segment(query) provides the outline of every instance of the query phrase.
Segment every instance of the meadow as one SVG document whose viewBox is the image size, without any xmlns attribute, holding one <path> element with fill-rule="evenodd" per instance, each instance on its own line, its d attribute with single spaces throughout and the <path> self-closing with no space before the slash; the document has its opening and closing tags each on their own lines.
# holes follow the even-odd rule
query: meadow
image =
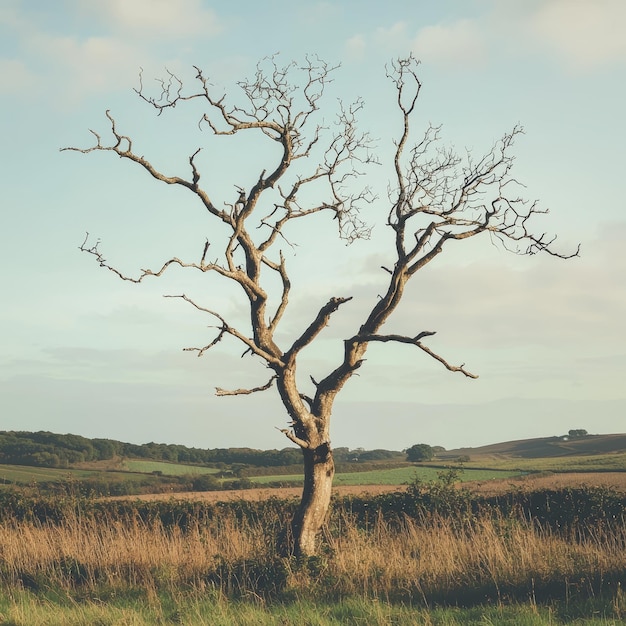
<svg viewBox="0 0 626 626">
<path fill-rule="evenodd" d="M 301 475 L 289 471 L 294 466 L 249 468 L 239 482 L 247 487 L 260 486 L 258 498 L 243 499 L 251 490 L 223 492 L 237 470 L 147 459 L 123 458 L 62 469 L 1 465 L 0 475 L 0 624 L 20 626 L 91 624 L 165 625 L 346 624 L 453 626 L 463 624 L 533 626 L 571 624 L 597 626 L 626 625 L 626 457 L 615 437 L 611 449 L 575 450 L 567 456 L 541 458 L 539 451 L 554 442 L 515 442 L 515 455 L 502 450 L 471 451 L 442 460 L 449 468 L 389 461 L 341 465 L 336 477 L 332 513 L 322 535 L 319 556 L 303 559 L 283 556 L 285 544 L 278 539 L 297 502 L 293 489 L 268 488 L 278 485 L 301 484 Z M 567 446 L 596 445 L 590 438 Z M 218 491 L 183 494 L 195 488 Z M 117 492 L 118 498 L 100 497 Z"/>
<path fill-rule="evenodd" d="M 335 498 L 318 557 L 303 559 L 278 556 L 278 534 L 296 502 L 273 497 L 259 502 L 228 502 L 109 500 L 74 497 L 29 496 L 6 491 L 0 497 L 0 623 L 35 626 L 39 624 L 443 624 L 626 624 L 626 496 L 606 489 L 590 488 L 536 491 L 515 490 L 494 498 L 479 497 L 457 485 L 455 469 L 432 481 L 416 481 L 403 490 L 380 495 Z"/>
<path fill-rule="evenodd" d="M 12 485 L 37 486 L 39 490 L 56 489 L 79 489 L 86 492 L 92 491 L 98 495 L 129 495 L 147 493 L 217 490 L 224 488 L 245 488 L 275 486 L 301 486 L 303 481 L 302 473 L 274 473 L 254 475 L 253 469 L 248 471 L 251 475 L 239 480 L 231 473 L 211 467 L 137 459 L 125 459 L 115 464 L 115 470 L 68 468 L 64 469 L 6 465 L 0 465 L 0 488 Z M 386 467 L 360 471 L 343 471 L 336 474 L 334 484 L 338 486 L 346 485 L 357 486 L 381 485 L 398 486 L 405 485 L 415 480 L 435 480 L 441 468 L 403 464 L 399 467 Z M 512 469 L 468 469 L 461 476 L 462 481 L 484 481 L 504 479 L 524 475 L 523 471 Z M 210 481 L 201 481 L 202 476 L 212 477 Z"/>
<path fill-rule="evenodd" d="M 435 480 L 442 468 L 407 466 L 406 467 L 392 468 L 359 472 L 339 472 L 335 475 L 334 486 L 349 485 L 389 485 L 398 486 L 410 483 L 416 479 L 429 481 Z M 463 472 L 461 476 L 463 481 L 491 480 L 504 479 L 519 476 L 520 472 L 516 470 L 508 470 L 470 469 Z M 255 476 L 250 478 L 251 482 L 258 485 L 279 484 L 292 484 L 301 485 L 303 481 L 301 473 L 291 475 L 279 475 Z"/>
<path fill-rule="evenodd" d="M 528 472 L 580 472 L 595 471 L 602 472 L 626 470 L 626 452 L 615 453 L 584 455 L 575 455 L 568 457 L 510 458 L 492 458 L 478 457 L 474 460 L 470 460 L 463 463 L 464 468 L 471 468 L 488 466 L 492 469 Z"/>
<path fill-rule="evenodd" d="M 124 459 L 119 465 L 120 469 L 130 472 L 147 473 L 153 473 L 157 472 L 166 475 L 174 475 L 176 476 L 188 474 L 217 474 L 221 470 L 211 467 L 207 467 L 196 465 L 192 465 L 159 461 L 150 461 L 138 459 Z"/>
</svg>

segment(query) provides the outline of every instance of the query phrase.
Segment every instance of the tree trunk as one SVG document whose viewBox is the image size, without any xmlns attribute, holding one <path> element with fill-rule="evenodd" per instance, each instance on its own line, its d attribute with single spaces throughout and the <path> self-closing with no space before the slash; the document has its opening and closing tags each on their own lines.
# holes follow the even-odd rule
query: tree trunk
<svg viewBox="0 0 626 626">
<path fill-rule="evenodd" d="M 333 478 L 335 470 L 330 443 L 324 443 L 314 448 L 303 448 L 304 476 L 304 487 L 301 502 L 292 522 L 291 526 L 293 541 L 293 553 L 298 556 L 311 556 L 316 554 L 317 540 L 320 531 L 328 516 L 330 505 Z"/>
</svg>

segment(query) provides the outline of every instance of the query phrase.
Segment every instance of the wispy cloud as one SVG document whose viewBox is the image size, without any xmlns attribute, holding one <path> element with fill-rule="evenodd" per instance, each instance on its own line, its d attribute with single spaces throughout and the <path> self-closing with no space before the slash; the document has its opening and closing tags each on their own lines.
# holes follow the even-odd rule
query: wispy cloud
<svg viewBox="0 0 626 626">
<path fill-rule="evenodd" d="M 57 37 L 39 36 L 31 40 L 31 50 L 38 58 L 40 63 L 45 65 L 50 72 L 45 72 L 42 81 L 46 83 L 52 75 L 64 74 L 64 82 L 68 89 L 63 94 L 65 101 L 73 101 L 79 97 L 118 88 L 126 88 L 135 82 L 139 65 L 145 60 L 145 53 L 141 48 L 112 37 L 90 37 L 82 40 L 75 37 Z"/>
<path fill-rule="evenodd" d="M 97 0 L 79 0 L 76 4 L 77 9 L 93 13 L 106 23 L 114 32 L 150 39 L 178 39 L 192 37 L 210 37 L 220 32 L 222 27 L 215 12 L 205 6 L 201 0 L 134 0 L 130 3 L 126 0 L 110 0 L 104 3 Z"/>
<path fill-rule="evenodd" d="M 626 4 L 621 0 L 552 0 L 542 3 L 536 11 L 530 15 L 526 27 L 545 48 L 552 51 L 573 70 L 588 70 L 601 66 L 626 62 L 626 39 L 624 35 L 624 25 L 626 21 Z"/>
<path fill-rule="evenodd" d="M 623 25 L 626 21 L 626 4 L 621 0 L 542 0 L 521 3 L 509 0 L 491 0 L 486 11 L 473 17 L 427 25 L 418 30 L 413 40 L 412 49 L 417 58 L 436 65 L 462 67 L 514 57 L 543 56 L 546 60 L 565 65 L 569 70 L 586 72 L 597 68 L 626 63 L 626 39 L 623 35 Z"/>
<path fill-rule="evenodd" d="M 356 34 L 348 39 L 346 42 L 345 47 L 346 52 L 349 58 L 353 60 L 358 60 L 364 57 L 367 45 L 366 42 L 366 38 L 361 34 Z"/>
<path fill-rule="evenodd" d="M 378 46 L 391 51 L 400 51 L 405 54 L 408 48 L 409 40 L 407 29 L 407 23 L 403 21 L 397 21 L 389 27 L 382 26 L 377 28 L 374 34 L 374 41 Z"/>
<path fill-rule="evenodd" d="M 0 93 L 5 94 L 18 94 L 26 91 L 30 91 L 37 81 L 37 77 L 23 61 L 12 59 L 0 59 L 0 75 L 2 78 L 0 81 Z"/>
<path fill-rule="evenodd" d="M 480 23 L 474 20 L 463 19 L 449 24 L 439 24 L 425 27 L 418 32 L 412 44 L 412 49 L 417 58 L 429 63 L 446 65 L 465 66 L 484 62 L 488 53 L 486 40 Z"/>
<path fill-rule="evenodd" d="M 166 64 L 174 69 L 187 48 L 181 48 L 178 42 L 215 36 L 223 28 L 214 11 L 206 8 L 200 0 L 113 0 L 104 3 L 94 0 L 70 0 L 72 21 L 54 23 L 53 29 L 48 27 L 46 17 L 52 6 L 35 13 L 29 13 L 14 6 L 0 12 L 0 23 L 8 29 L 20 48 L 20 59 L 0 58 L 3 79 L 0 91 L 27 98 L 42 93 L 62 104 L 75 103 L 92 94 L 127 88 L 135 83 L 139 67 L 152 68 Z M 55 21 L 51 13 L 48 21 Z M 61 91 L 57 85 L 65 85 Z"/>
</svg>

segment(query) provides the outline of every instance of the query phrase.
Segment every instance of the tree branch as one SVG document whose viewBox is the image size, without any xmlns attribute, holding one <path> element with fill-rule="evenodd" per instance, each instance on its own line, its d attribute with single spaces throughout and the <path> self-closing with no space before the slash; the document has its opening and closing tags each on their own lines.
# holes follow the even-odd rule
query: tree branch
<svg viewBox="0 0 626 626">
<path fill-rule="evenodd" d="M 352 340 L 360 342 L 397 342 L 418 345 L 420 340 L 426 337 L 435 335 L 436 331 L 422 331 L 413 338 L 406 336 L 394 334 L 384 335 L 358 333 Z"/>
<path fill-rule="evenodd" d="M 454 366 L 450 364 L 442 357 L 420 342 L 415 344 L 416 345 L 430 356 L 441 363 L 447 369 L 452 372 L 462 372 L 465 376 L 473 379 L 477 379 L 478 375 L 471 373 L 464 369 L 465 364 L 461 364 L 460 366 Z"/>
<path fill-rule="evenodd" d="M 103 145 L 100 135 L 94 131 L 89 130 L 96 139 L 96 145 L 85 149 L 70 147 L 61 148 L 60 151 L 73 151 L 87 154 L 96 151 L 114 152 L 119 156 L 134 162 L 144 168 L 153 178 L 167 184 L 181 186 L 190 190 L 198 197 L 209 212 L 228 224 L 231 217 L 224 211 L 217 209 L 206 192 L 197 186 L 200 176 L 194 162 L 194 160 L 200 150 L 196 150 L 188 159 L 192 169 L 192 181 L 175 176 L 168 176 L 162 173 L 153 166 L 151 162 L 133 152 L 131 139 L 127 136 L 121 134 L 117 131 L 116 122 L 108 109 L 105 114 L 110 123 L 111 132 L 116 142 L 110 146 Z"/>
<path fill-rule="evenodd" d="M 464 363 L 460 366 L 454 366 L 450 364 L 442 357 L 423 344 L 420 340 L 426 337 L 436 335 L 435 331 L 423 331 L 414 337 L 410 337 L 396 334 L 385 335 L 369 334 L 360 334 L 352 338 L 356 341 L 369 342 L 395 342 L 404 343 L 416 346 L 441 363 L 450 371 L 455 372 L 461 372 L 466 376 L 474 379 L 478 378 L 478 375 L 473 374 L 464 369 Z"/>
<path fill-rule="evenodd" d="M 275 428 L 282 433 L 291 441 L 300 447 L 306 449 L 310 447 L 309 443 L 300 438 L 297 437 L 293 432 L 288 429 L 282 429 L 277 427 Z"/>
<path fill-rule="evenodd" d="M 220 387 L 216 387 L 216 395 L 219 396 L 247 395 L 258 392 L 268 390 L 277 378 L 276 374 L 270 378 L 270 380 L 264 385 L 249 389 L 241 388 L 234 390 L 226 390 Z"/>
<path fill-rule="evenodd" d="M 200 311 L 207 313 L 217 318 L 221 323 L 221 335 L 228 334 L 236 338 L 241 342 L 253 353 L 262 358 L 268 363 L 280 367 L 284 367 L 283 361 L 257 345 L 255 341 L 245 336 L 236 329 L 227 324 L 225 320 L 219 313 L 199 305 L 193 300 L 184 294 L 179 295 L 166 295 L 165 298 L 179 298 L 184 300 Z M 199 356 L 221 339 L 221 336 L 216 342 L 215 340 L 203 348 L 186 348 L 185 351 L 199 351 Z"/>
<path fill-rule="evenodd" d="M 293 362 L 298 353 L 305 347 L 310 344 L 327 324 L 330 317 L 341 305 L 351 300 L 353 297 L 333 297 L 321 308 L 313 322 L 309 326 L 294 342 L 289 350 L 285 353 L 284 358 L 285 362 Z"/>
</svg>

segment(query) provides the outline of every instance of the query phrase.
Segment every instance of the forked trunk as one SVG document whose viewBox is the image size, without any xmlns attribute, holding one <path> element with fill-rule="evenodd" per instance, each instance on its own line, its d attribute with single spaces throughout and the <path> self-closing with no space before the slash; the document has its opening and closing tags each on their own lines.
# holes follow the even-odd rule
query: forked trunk
<svg viewBox="0 0 626 626">
<path fill-rule="evenodd" d="M 297 556 L 311 556 L 316 554 L 317 540 L 320 531 L 328 516 L 330 505 L 333 478 L 335 471 L 331 448 L 327 442 L 313 449 L 308 448 L 302 449 L 304 460 L 304 487 L 301 502 L 292 522 L 293 550 Z"/>
</svg>

